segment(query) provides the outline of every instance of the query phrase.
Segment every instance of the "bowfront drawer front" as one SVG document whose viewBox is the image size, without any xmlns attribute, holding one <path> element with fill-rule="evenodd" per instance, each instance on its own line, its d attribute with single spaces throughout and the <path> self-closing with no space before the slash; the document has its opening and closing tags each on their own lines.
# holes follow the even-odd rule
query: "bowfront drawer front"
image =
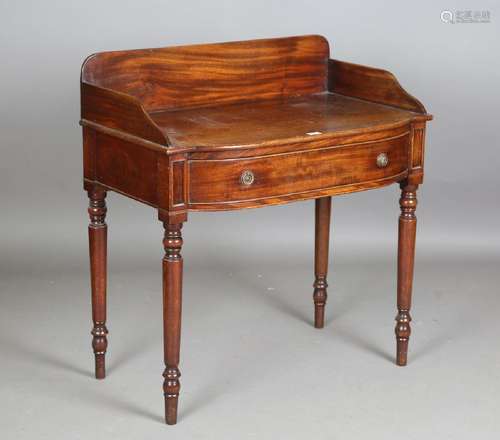
<svg viewBox="0 0 500 440">
<path fill-rule="evenodd" d="M 379 181 L 381 187 L 393 178 L 399 178 L 408 169 L 408 156 L 409 134 L 405 133 L 396 137 L 374 142 L 307 150 L 241 159 L 189 160 L 190 190 L 189 204 L 194 208 L 204 209 L 202 205 L 235 204 L 272 198 L 285 197 L 346 186 L 366 183 L 373 187 Z"/>
</svg>

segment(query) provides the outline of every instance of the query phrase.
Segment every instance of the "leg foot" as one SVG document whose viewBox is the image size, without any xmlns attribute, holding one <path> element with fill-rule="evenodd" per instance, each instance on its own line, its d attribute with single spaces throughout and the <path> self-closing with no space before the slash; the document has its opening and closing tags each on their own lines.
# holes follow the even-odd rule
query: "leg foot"
<svg viewBox="0 0 500 440">
<path fill-rule="evenodd" d="M 409 311 L 405 310 L 400 310 L 396 318 L 397 323 L 395 331 L 396 333 L 397 346 L 396 361 L 397 365 L 401 366 L 405 366 L 407 363 L 407 356 L 409 339 L 411 331 L 410 325 L 411 317 Z"/>
<path fill-rule="evenodd" d="M 95 188 L 88 191 L 89 201 L 89 206 L 88 211 L 90 219 L 90 223 L 88 228 L 89 236 L 89 246 L 91 277 L 92 307 L 93 328 L 91 332 L 93 337 L 92 341 L 92 345 L 95 357 L 95 377 L 102 380 L 105 376 L 105 355 L 108 343 L 107 338 L 108 331 L 106 327 L 106 293 L 107 259 L 107 226 L 105 222 L 106 210 L 106 206 L 105 202 L 106 192 L 100 189 Z"/>
<path fill-rule="evenodd" d="M 325 308 L 327 297 L 327 280 L 329 241 L 330 218 L 331 210 L 331 197 L 324 197 L 315 200 L 315 281 L 313 285 L 314 289 L 313 297 L 314 305 L 314 324 L 315 328 L 324 328 L 324 323 Z"/>
<path fill-rule="evenodd" d="M 326 289 L 328 285 L 326 282 L 326 279 L 317 278 L 314 284 L 314 292 L 313 296 L 315 308 L 314 309 L 314 327 L 320 329 L 324 327 L 324 322 L 325 308 L 327 296 L 327 292 Z"/>
<path fill-rule="evenodd" d="M 105 371 L 105 355 L 107 347 L 107 337 L 108 331 L 106 327 L 103 323 L 95 323 L 91 333 L 93 336 L 92 346 L 93 348 L 95 359 L 95 377 L 98 379 L 104 379 L 106 374 Z"/>
<path fill-rule="evenodd" d="M 178 368 L 174 367 L 167 367 L 163 373 L 164 381 L 165 414 L 165 420 L 167 424 L 172 425 L 176 424 L 177 420 L 178 396 L 179 398 L 180 385 L 179 378 L 181 374 Z"/>
</svg>

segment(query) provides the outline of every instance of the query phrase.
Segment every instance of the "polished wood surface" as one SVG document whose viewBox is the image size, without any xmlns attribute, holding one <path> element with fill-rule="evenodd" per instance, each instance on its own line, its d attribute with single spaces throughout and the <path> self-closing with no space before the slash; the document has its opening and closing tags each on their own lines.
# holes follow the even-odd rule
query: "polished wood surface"
<svg viewBox="0 0 500 440">
<path fill-rule="evenodd" d="M 344 62 L 337 60 L 329 60 L 330 78 L 329 89 L 341 94 L 373 102 L 411 111 L 420 114 L 426 114 L 425 108 L 419 101 L 404 90 L 392 73 L 381 69 Z"/>
<path fill-rule="evenodd" d="M 190 184 L 189 205 L 197 209 L 212 208 L 229 204 L 245 206 L 246 202 L 254 203 L 266 199 L 298 194 L 306 194 L 320 189 L 337 188 L 367 182 L 386 184 L 397 180 L 407 170 L 408 154 L 407 148 L 409 133 L 402 134 L 382 141 L 346 146 L 342 148 L 328 147 L 311 150 L 307 149 L 285 153 L 280 153 L 241 159 L 213 159 L 189 161 Z M 251 170 L 254 175 L 254 183 L 249 186 L 241 185 L 240 176 L 246 170 Z M 377 157 L 381 154 L 387 154 L 389 161 L 388 165 L 382 168 L 377 166 Z"/>
<path fill-rule="evenodd" d="M 329 49 L 328 42 L 321 36 L 298 37 L 256 40 L 228 43 L 183 46 L 164 48 L 100 53 L 87 58 L 82 71 L 82 80 L 105 89 L 109 89 L 129 95 L 139 100 L 147 111 L 218 105 L 224 103 L 261 100 L 289 96 L 309 94 L 325 90 L 327 78 Z"/>
<path fill-rule="evenodd" d="M 176 424 L 180 385 L 180 331 L 182 300 L 181 228 L 190 211 L 223 211 L 280 204 L 300 200 L 315 199 L 314 326 L 320 329 L 325 324 L 331 196 L 382 187 L 394 183 L 401 185 L 398 257 L 398 275 L 396 331 L 398 365 L 406 365 L 410 330 L 410 313 L 416 229 L 416 190 L 423 181 L 426 122 L 432 119 L 420 102 L 405 91 L 393 75 L 383 70 L 330 59 L 328 42 L 321 36 L 306 36 L 99 53 L 91 56 L 83 63 L 81 77 L 81 124 L 83 128 L 84 187 L 90 198 L 90 217 L 89 236 L 92 280 L 93 344 L 96 361 L 96 378 L 105 377 L 105 354 L 107 347 L 106 310 L 106 191 L 113 191 L 154 207 L 165 229 L 163 269 L 164 369 L 165 420 L 169 424 Z"/>
<path fill-rule="evenodd" d="M 302 97 L 280 100 L 236 104 L 186 110 L 154 112 L 150 114 L 151 118 L 170 141 L 171 147 L 193 147 L 205 149 L 223 147 L 260 147 L 288 142 L 303 142 L 306 149 L 312 141 L 324 140 L 338 135 L 359 133 L 408 124 L 416 115 L 415 113 L 353 98 L 330 92 L 323 92 Z"/>
</svg>

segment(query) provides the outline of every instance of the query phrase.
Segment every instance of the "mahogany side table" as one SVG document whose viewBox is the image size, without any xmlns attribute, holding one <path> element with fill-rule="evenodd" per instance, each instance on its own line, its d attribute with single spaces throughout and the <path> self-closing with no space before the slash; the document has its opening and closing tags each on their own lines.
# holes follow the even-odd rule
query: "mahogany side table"
<svg viewBox="0 0 500 440">
<path fill-rule="evenodd" d="M 260 207 L 315 198 L 314 326 L 322 329 L 327 295 L 327 277 L 331 196 L 382 187 L 394 183 L 401 186 L 398 251 L 396 338 L 397 343 L 396 360 L 398 365 L 406 365 L 411 320 L 410 312 L 416 229 L 416 190 L 423 180 L 425 126 L 431 118 L 421 103 L 406 92 L 390 72 L 331 59 L 326 38 L 315 35 L 237 42 L 98 53 L 85 59 L 81 75 L 81 124 L 83 128 L 84 187 L 89 197 L 89 235 L 95 377 L 105 378 L 105 355 L 107 347 L 106 306 L 106 261 L 107 257 L 106 192 L 111 190 L 154 207 L 165 230 L 163 268 L 164 368 L 165 419 L 168 424 L 176 424 L 180 380 L 179 363 L 183 266 L 181 229 L 190 211 L 221 211 Z"/>
</svg>

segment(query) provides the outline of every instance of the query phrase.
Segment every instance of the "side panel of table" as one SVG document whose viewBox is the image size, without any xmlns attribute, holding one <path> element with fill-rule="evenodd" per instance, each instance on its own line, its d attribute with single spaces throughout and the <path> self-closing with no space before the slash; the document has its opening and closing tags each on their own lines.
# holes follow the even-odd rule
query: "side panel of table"
<svg viewBox="0 0 500 440">
<path fill-rule="evenodd" d="M 102 131 L 84 126 L 83 130 L 84 146 L 84 186 L 87 191 L 96 186 L 119 193 L 159 209 L 160 217 L 165 221 L 183 221 L 186 217 L 188 180 L 186 154 L 167 154 L 166 148 L 159 146 L 153 146 L 117 132 Z"/>
</svg>

